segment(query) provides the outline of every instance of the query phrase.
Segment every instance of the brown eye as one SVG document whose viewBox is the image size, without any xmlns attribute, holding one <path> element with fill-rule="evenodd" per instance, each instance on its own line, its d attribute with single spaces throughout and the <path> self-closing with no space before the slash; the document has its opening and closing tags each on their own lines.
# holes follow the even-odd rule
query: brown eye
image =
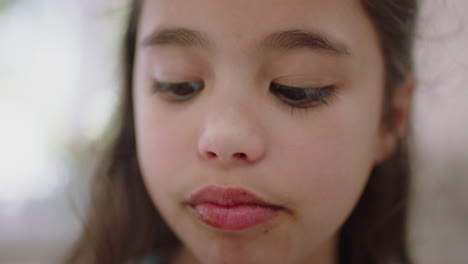
<svg viewBox="0 0 468 264">
<path fill-rule="evenodd" d="M 171 100 L 178 101 L 184 101 L 189 99 L 195 95 L 204 88 L 204 82 L 186 82 L 174 83 L 160 82 L 156 82 L 154 89 L 155 92 L 160 92 L 166 94 Z"/>
<path fill-rule="evenodd" d="M 283 85 L 276 83 L 272 83 L 270 87 L 271 92 L 277 95 L 280 100 L 293 107 L 304 108 L 310 107 L 320 103 L 328 104 L 328 100 L 331 95 L 333 95 L 334 89 L 332 86 L 328 86 L 319 88 L 302 88 L 294 87 Z"/>
</svg>

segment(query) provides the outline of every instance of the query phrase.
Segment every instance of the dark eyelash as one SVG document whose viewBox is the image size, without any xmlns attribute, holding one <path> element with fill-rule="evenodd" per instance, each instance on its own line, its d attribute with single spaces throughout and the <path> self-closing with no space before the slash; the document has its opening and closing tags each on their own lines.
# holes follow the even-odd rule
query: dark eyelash
<svg viewBox="0 0 468 264">
<path fill-rule="evenodd" d="M 184 101 L 189 99 L 196 95 L 198 92 L 204 88 L 204 83 L 196 81 L 190 82 L 180 82 L 176 83 L 166 82 L 162 82 L 156 81 L 153 87 L 153 92 L 160 92 L 165 94 L 170 100 L 177 101 Z M 183 94 L 177 94 L 177 92 L 183 92 L 183 89 L 188 89 L 189 93 Z"/>
<path fill-rule="evenodd" d="M 334 96 L 335 90 L 334 86 L 327 86 L 319 88 L 302 88 L 289 86 L 276 83 L 271 83 L 270 88 L 271 92 L 278 96 L 279 99 L 293 110 L 298 109 L 308 109 L 316 106 L 320 103 L 328 105 L 330 99 Z M 204 83 L 195 81 L 191 82 L 161 82 L 157 81 L 153 87 L 153 92 L 159 92 L 164 93 L 168 100 L 181 102 L 188 100 L 196 95 L 200 90 L 204 88 Z"/>
<path fill-rule="evenodd" d="M 335 87 L 331 86 L 327 86 L 318 88 L 302 88 L 289 86 L 276 83 L 271 83 L 270 90 L 278 96 L 280 100 L 286 104 L 294 109 L 307 109 L 318 105 L 321 103 L 327 105 L 334 96 L 335 94 Z"/>
</svg>

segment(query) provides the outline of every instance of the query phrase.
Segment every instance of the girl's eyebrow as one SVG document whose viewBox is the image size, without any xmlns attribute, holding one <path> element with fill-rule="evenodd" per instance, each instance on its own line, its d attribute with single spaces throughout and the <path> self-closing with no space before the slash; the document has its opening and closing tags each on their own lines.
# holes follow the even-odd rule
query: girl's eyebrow
<svg viewBox="0 0 468 264">
<path fill-rule="evenodd" d="M 342 42 L 334 40 L 321 33 L 317 32 L 296 29 L 292 30 L 288 30 L 271 33 L 261 40 L 258 48 L 262 51 L 289 50 L 308 49 L 328 54 L 342 56 L 350 54 L 348 46 Z M 162 46 L 167 45 L 189 47 L 196 47 L 209 48 L 210 42 L 206 36 L 200 32 L 191 29 L 178 27 L 180 28 L 168 28 L 154 31 L 142 40 L 142 46 Z"/>
<path fill-rule="evenodd" d="M 209 42 L 207 37 L 203 36 L 200 32 L 193 30 L 185 28 L 169 28 L 167 29 L 155 30 L 145 38 L 142 42 L 143 46 L 160 46 L 165 45 L 186 46 L 190 46 L 207 47 Z"/>
<path fill-rule="evenodd" d="M 260 48 L 263 50 L 285 50 L 308 49 L 328 53 L 332 55 L 339 55 L 341 56 L 350 54 L 348 46 L 342 42 L 336 40 L 332 40 L 328 37 L 321 33 L 294 29 L 296 30 L 289 30 L 271 33 L 261 41 Z"/>
</svg>

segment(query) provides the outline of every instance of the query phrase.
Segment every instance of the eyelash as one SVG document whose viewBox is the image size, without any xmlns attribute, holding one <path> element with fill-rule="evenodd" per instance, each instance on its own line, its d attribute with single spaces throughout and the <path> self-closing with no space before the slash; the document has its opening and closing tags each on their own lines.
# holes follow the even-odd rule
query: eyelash
<svg viewBox="0 0 468 264">
<path fill-rule="evenodd" d="M 270 91 L 274 94 L 284 103 L 294 109 L 306 109 L 322 104 L 328 105 L 330 100 L 335 94 L 335 88 L 332 86 L 328 86 L 317 88 L 302 88 L 289 86 L 276 83 L 271 83 L 270 87 Z M 174 83 L 166 82 L 156 82 L 153 88 L 153 92 L 160 92 L 166 94 L 169 100 L 176 102 L 181 102 L 189 100 L 204 88 L 204 83 L 199 81 L 194 81 L 190 82 L 178 82 Z M 177 94 L 177 90 L 182 93 Z M 187 88 L 189 88 L 188 94 L 187 92 Z"/>
<path fill-rule="evenodd" d="M 194 96 L 194 92 L 198 92 L 202 90 L 204 87 L 204 83 L 202 82 L 197 81 L 193 81 L 191 82 L 179 82 L 175 83 L 165 82 L 156 82 L 153 88 L 154 93 L 155 92 L 160 92 L 166 94 L 171 101 L 174 101 L 179 102 L 188 100 Z M 178 88 L 179 89 L 183 89 L 185 88 L 191 88 L 193 92 L 189 94 L 176 94 Z"/>
<path fill-rule="evenodd" d="M 307 109 L 316 106 L 321 103 L 328 105 L 330 101 L 335 94 L 335 88 L 332 86 L 328 86 L 317 88 L 302 88 L 289 86 L 276 83 L 271 83 L 270 90 L 277 95 L 279 99 L 294 109 Z"/>
</svg>

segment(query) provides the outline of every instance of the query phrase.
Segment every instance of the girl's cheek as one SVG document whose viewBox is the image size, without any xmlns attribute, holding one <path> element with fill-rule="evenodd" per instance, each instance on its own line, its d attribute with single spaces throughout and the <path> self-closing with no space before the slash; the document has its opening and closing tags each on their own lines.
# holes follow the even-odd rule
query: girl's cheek
<svg viewBox="0 0 468 264">
<path fill-rule="evenodd" d="M 193 155 L 194 150 L 190 148 L 193 145 L 189 138 L 192 133 L 186 133 L 192 130 L 183 120 L 171 120 L 171 118 L 155 115 L 147 115 L 141 119 L 137 134 L 139 159 L 144 171 L 148 174 L 143 176 L 150 177 L 158 177 L 170 172 L 179 166 L 183 166 L 188 160 L 190 153 Z"/>
<path fill-rule="evenodd" d="M 367 124 L 371 121 L 361 114 L 361 109 L 343 107 L 330 110 L 329 114 L 323 112 L 324 116 L 318 116 L 322 113 L 317 113 L 317 118 L 306 123 L 310 125 L 301 125 L 290 123 L 286 130 L 278 134 L 287 136 L 277 137 L 274 141 L 276 145 L 278 160 L 282 157 L 282 161 L 275 164 L 283 164 L 284 172 L 279 174 L 284 174 L 289 171 L 287 179 L 282 179 L 278 174 L 278 179 L 297 189 L 299 193 L 311 193 L 310 190 L 314 190 L 313 194 L 318 202 L 336 194 L 354 196 L 356 192 L 363 187 L 372 164 L 375 132 L 373 126 Z M 284 129 L 278 126 L 278 131 Z"/>
</svg>

